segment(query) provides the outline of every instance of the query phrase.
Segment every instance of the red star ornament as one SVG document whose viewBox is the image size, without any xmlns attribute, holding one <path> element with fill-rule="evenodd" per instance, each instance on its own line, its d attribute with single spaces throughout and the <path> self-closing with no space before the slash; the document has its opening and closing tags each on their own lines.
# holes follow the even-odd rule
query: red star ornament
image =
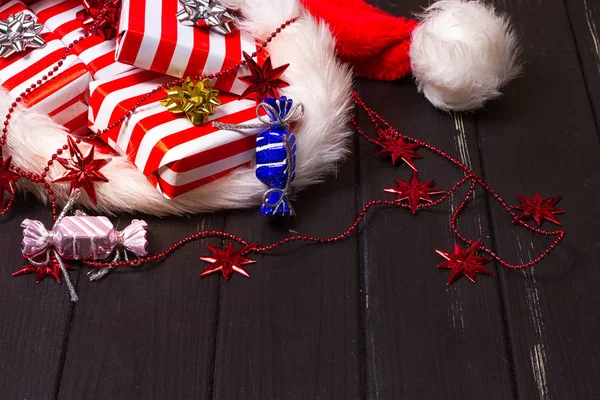
<svg viewBox="0 0 600 400">
<path fill-rule="evenodd" d="M 35 273 L 36 277 L 36 283 L 38 283 L 42 280 L 47 276 L 49 276 L 54 279 L 57 283 L 61 284 L 60 275 L 61 273 L 59 264 L 54 255 L 46 265 L 37 266 L 32 264 L 29 264 L 19 270 L 12 273 L 13 277 L 17 276 L 31 273 Z M 68 269 L 74 269 L 76 268 L 66 264 L 64 266 Z"/>
<path fill-rule="evenodd" d="M 387 154 L 387 153 L 391 154 L 392 161 L 394 165 L 401 159 L 403 161 L 416 172 L 417 170 L 413 159 L 422 159 L 423 157 L 415 151 L 420 145 L 405 142 L 401 136 L 394 138 L 387 129 L 377 142 L 382 148 L 376 155 Z"/>
<path fill-rule="evenodd" d="M 486 269 L 482 264 L 489 262 L 492 258 L 478 256 L 477 253 L 482 242 L 481 238 L 470 246 L 467 250 L 463 250 L 458 244 L 455 244 L 453 253 L 437 250 L 435 252 L 447 260 L 437 265 L 440 268 L 452 270 L 446 284 L 450 285 L 453 283 L 462 275 L 466 276 L 471 282 L 476 283 L 476 273 L 484 274 L 492 276 L 496 276 L 492 272 Z"/>
<path fill-rule="evenodd" d="M 512 207 L 519 210 L 523 213 L 517 217 L 516 220 L 523 220 L 533 218 L 540 227 L 544 219 L 559 225 L 562 225 L 560 221 L 555 218 L 554 215 L 564 213 L 565 211 L 554 206 L 562 199 L 562 195 L 555 196 L 544 200 L 537 191 L 530 199 L 518 193 L 515 196 L 523 203 Z"/>
<path fill-rule="evenodd" d="M 5 161 L 0 155 L 0 204 L 1 208 L 4 208 L 4 204 L 5 194 L 7 192 L 12 196 L 14 196 L 15 190 L 14 182 L 20 177 L 20 175 L 10 170 L 11 160 L 12 162 L 12 157 L 8 157 Z"/>
<path fill-rule="evenodd" d="M 94 159 L 94 154 L 95 146 L 91 146 L 87 152 L 83 154 L 71 136 L 68 136 L 68 143 L 70 155 L 70 159 L 60 158 L 56 160 L 67 170 L 60 176 L 52 181 L 55 183 L 70 182 L 71 186 L 70 191 L 71 195 L 78 189 L 83 189 L 92 201 L 94 205 L 97 205 L 97 200 L 94 182 L 108 182 L 108 179 L 98 171 L 109 163 L 111 159 Z"/>
<path fill-rule="evenodd" d="M 414 171 L 409 181 L 403 181 L 396 179 L 397 188 L 387 188 L 383 190 L 386 192 L 398 194 L 397 201 L 408 200 L 412 214 L 416 214 L 420 201 L 422 200 L 429 203 L 434 203 L 430 196 L 437 194 L 445 193 L 445 191 L 432 188 L 433 180 L 422 182 L 419 180 L 417 172 Z"/>
<path fill-rule="evenodd" d="M 212 255 L 207 257 L 202 257 L 199 259 L 212 265 L 206 268 L 199 276 L 205 276 L 221 270 L 221 272 L 228 281 L 235 271 L 236 272 L 249 278 L 250 276 L 243 266 L 249 264 L 256 263 L 256 261 L 245 257 L 248 253 L 254 249 L 257 243 L 253 243 L 236 250 L 234 248 L 233 243 L 229 242 L 225 248 L 226 249 L 220 249 L 208 244 L 206 245 L 212 253 Z"/>
<path fill-rule="evenodd" d="M 250 70 L 251 75 L 242 76 L 239 79 L 249 85 L 240 97 L 245 98 L 252 95 L 257 102 L 261 102 L 265 97 L 278 97 L 278 93 L 277 89 L 289 86 L 289 84 L 280 78 L 283 73 L 289 66 L 289 64 L 285 64 L 273 69 L 270 56 L 265 59 L 262 67 L 245 52 L 243 54 L 247 66 Z"/>
</svg>

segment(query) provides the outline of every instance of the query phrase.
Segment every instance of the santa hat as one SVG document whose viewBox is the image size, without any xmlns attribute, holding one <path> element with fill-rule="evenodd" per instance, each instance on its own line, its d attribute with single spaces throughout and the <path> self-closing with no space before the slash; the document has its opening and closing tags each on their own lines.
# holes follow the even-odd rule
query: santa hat
<svg viewBox="0 0 600 400">
<path fill-rule="evenodd" d="M 336 51 L 341 59 L 352 64 L 358 76 L 381 80 L 396 80 L 412 72 L 417 81 L 418 87 L 434 106 L 446 110 L 464 111 L 480 108 L 487 100 L 499 97 L 501 87 L 516 76 L 519 72 L 517 39 L 506 17 L 497 13 L 492 6 L 479 1 L 441 0 L 431 5 L 419 16 L 419 20 L 394 17 L 360 0 L 302 0 L 307 9 L 316 17 L 325 21 L 330 27 L 337 41 Z"/>
</svg>

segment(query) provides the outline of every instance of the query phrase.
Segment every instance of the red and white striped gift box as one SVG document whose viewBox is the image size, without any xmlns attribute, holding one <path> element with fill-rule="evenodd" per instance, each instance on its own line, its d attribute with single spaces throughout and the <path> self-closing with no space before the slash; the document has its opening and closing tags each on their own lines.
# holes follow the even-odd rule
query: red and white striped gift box
<svg viewBox="0 0 600 400">
<path fill-rule="evenodd" d="M 163 90 L 154 96 L 120 126 L 110 131 L 102 138 L 120 154 L 126 155 L 148 178 L 165 197 L 172 198 L 210 182 L 253 160 L 255 153 L 255 143 L 258 130 L 241 132 L 215 129 L 210 121 L 218 120 L 227 123 L 257 123 L 256 102 L 248 100 L 238 100 L 237 96 L 223 93 L 218 96 L 223 104 L 215 109 L 215 114 L 202 126 L 194 126 L 184 117 L 179 117 L 168 111 L 158 102 L 167 95 Z M 91 129 L 96 132 L 112 124 L 133 107 L 140 97 L 172 78 L 157 73 L 138 69 L 106 80 L 98 80 L 91 83 L 89 122 Z"/>
<path fill-rule="evenodd" d="M 85 28 L 82 21 L 76 18 L 77 13 L 83 9 L 81 0 L 41 0 L 30 7 L 38 16 L 40 22 L 45 24 L 66 46 L 83 35 Z M 73 50 L 88 67 L 94 79 L 102 79 L 128 71 L 134 68 L 130 65 L 124 64 L 115 60 L 116 39 L 104 41 L 98 34 L 85 39 L 73 46 Z"/>
<path fill-rule="evenodd" d="M 45 83 L 24 97 L 24 103 L 29 107 L 50 116 L 58 123 L 64 126 L 72 132 L 76 132 L 81 129 L 85 129 L 87 120 L 87 106 L 85 99 L 90 79 L 90 75 L 86 67 L 76 55 L 71 54 L 66 57 L 61 68 Z M 0 85 L 6 89 L 12 97 L 16 97 L 26 90 L 29 86 L 42 78 L 64 55 L 65 45 L 46 28 L 40 34 L 47 44 L 42 48 L 36 49 L 28 49 L 23 52 L 14 54 L 7 58 L 0 58 Z M 6 19 L 11 14 L 26 12 L 34 17 L 36 16 L 19 1 L 11 1 L 0 7 L 0 19 Z"/>
<path fill-rule="evenodd" d="M 178 0 L 123 0 L 122 5 L 117 43 L 116 59 L 122 62 L 134 65 L 140 68 L 178 77 L 192 76 L 216 73 L 234 66 L 243 59 L 242 51 L 252 54 L 257 48 L 255 41 L 248 35 L 236 30 L 229 34 L 225 35 L 214 30 L 184 25 L 177 20 L 176 14 L 182 8 Z M 236 78 L 250 74 L 245 66 L 219 78 L 215 84 L 216 89 L 236 94 L 242 94 L 247 85 Z M 266 57 L 263 50 L 259 55 L 259 59 Z"/>
</svg>

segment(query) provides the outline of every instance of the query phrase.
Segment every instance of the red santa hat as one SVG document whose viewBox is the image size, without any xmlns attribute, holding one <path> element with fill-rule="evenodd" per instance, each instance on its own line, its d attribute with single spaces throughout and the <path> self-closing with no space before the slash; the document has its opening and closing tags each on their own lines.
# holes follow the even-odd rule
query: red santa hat
<svg viewBox="0 0 600 400">
<path fill-rule="evenodd" d="M 487 100 L 499 97 L 502 86 L 515 77 L 520 71 L 518 60 L 519 49 L 516 36 L 507 18 L 497 13 L 492 6 L 479 1 L 443 0 L 434 3 L 418 16 L 419 20 L 395 17 L 361 0 L 302 0 L 306 8 L 316 17 L 325 21 L 330 27 L 337 41 L 337 54 L 343 60 L 352 64 L 358 76 L 381 80 L 396 80 L 412 72 L 417 81 L 419 90 L 437 107 L 446 110 L 464 111 L 480 108 Z"/>
</svg>

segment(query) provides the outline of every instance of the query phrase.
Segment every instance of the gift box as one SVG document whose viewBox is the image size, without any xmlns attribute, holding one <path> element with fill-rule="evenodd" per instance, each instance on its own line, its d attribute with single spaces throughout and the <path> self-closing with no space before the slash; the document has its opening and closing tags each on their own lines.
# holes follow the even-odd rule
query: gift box
<svg viewBox="0 0 600 400">
<path fill-rule="evenodd" d="M 85 99 L 91 77 L 86 67 L 76 55 L 70 53 L 63 61 L 62 67 L 43 84 L 22 98 L 27 107 L 42 113 L 47 114 L 57 122 L 73 132 L 85 129 L 87 121 L 87 105 Z M 37 82 L 52 69 L 65 53 L 66 46 L 45 27 L 40 34 L 46 43 L 44 47 L 36 49 L 29 48 L 25 50 L 0 59 L 0 85 L 6 89 L 12 97 L 16 98 L 32 84 Z M 11 1 L 0 7 L 0 19 L 5 20 L 12 14 L 24 12 L 36 19 L 35 15 L 19 1 Z"/>
<path fill-rule="evenodd" d="M 177 77 L 196 76 L 216 73 L 236 65 L 243 59 L 242 51 L 251 54 L 258 49 L 253 38 L 237 30 L 225 35 L 212 29 L 187 26 L 178 21 L 176 14 L 182 7 L 178 0 L 123 0 L 122 5 L 117 42 L 116 60 L 142 68 Z M 250 75 L 247 67 L 242 67 L 218 79 L 215 85 L 216 89 L 242 95 L 247 85 L 239 80 L 238 76 Z M 258 56 L 261 61 L 266 57 L 263 50 Z"/>
<path fill-rule="evenodd" d="M 110 146 L 122 155 L 126 155 L 165 197 L 171 198 L 210 182 L 253 160 L 255 154 L 256 136 L 260 130 L 238 131 L 220 130 L 213 127 L 211 121 L 218 120 L 225 123 L 258 123 L 255 101 L 241 100 L 233 94 L 219 93 L 222 105 L 215 108 L 215 113 L 202 125 L 194 126 L 184 117 L 178 117 L 160 104 L 160 100 L 166 97 L 166 92 L 162 91 L 153 96 L 133 113 L 125 122 L 102 137 Z M 104 129 L 122 117 L 143 95 L 172 78 L 151 71 L 135 70 L 104 80 L 98 80 L 91 83 L 89 126 L 94 132 Z"/>
<path fill-rule="evenodd" d="M 82 20 L 76 14 L 84 9 L 81 0 L 42 0 L 31 6 L 31 10 L 36 13 L 40 21 L 54 33 L 66 46 L 82 36 L 86 28 Z M 83 40 L 72 47 L 72 51 L 86 64 L 94 79 L 104 79 L 130 70 L 134 68 L 130 65 L 115 61 L 116 39 L 104 40 L 100 35 L 94 35 Z"/>
</svg>

